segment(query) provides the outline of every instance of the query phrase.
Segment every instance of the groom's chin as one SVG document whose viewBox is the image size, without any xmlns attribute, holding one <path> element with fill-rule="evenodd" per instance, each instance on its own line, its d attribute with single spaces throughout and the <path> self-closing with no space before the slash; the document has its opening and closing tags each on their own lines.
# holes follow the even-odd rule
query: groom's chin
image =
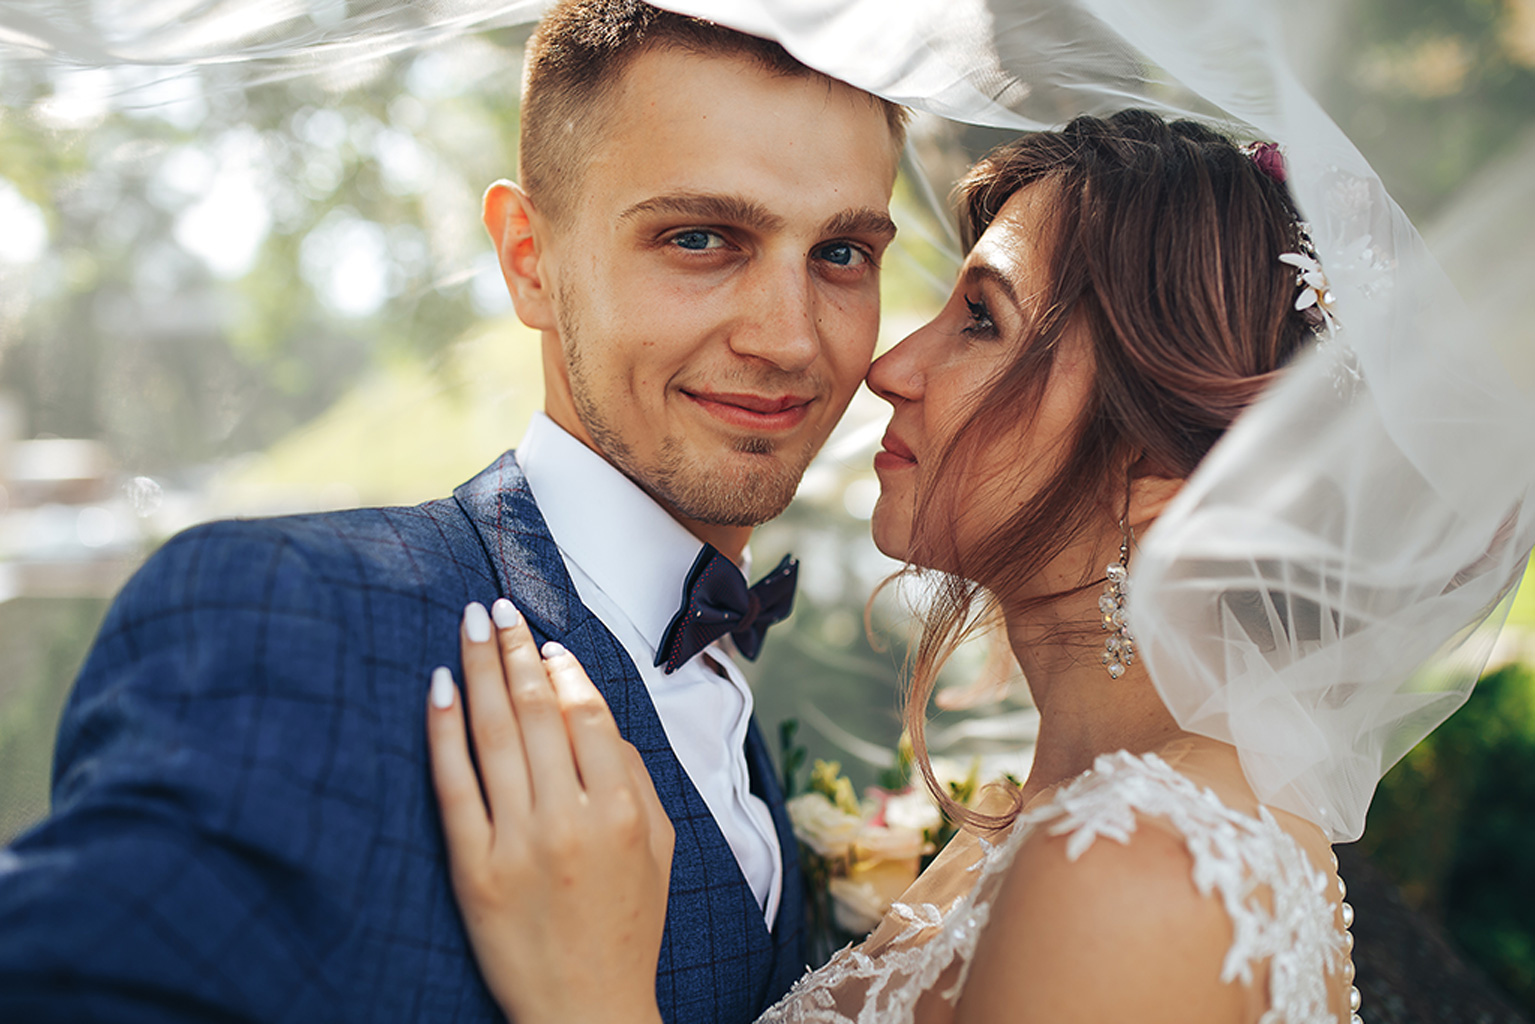
<svg viewBox="0 0 1535 1024">
<path fill-rule="evenodd" d="M 797 491 L 804 467 L 800 465 L 786 465 L 781 452 L 749 453 L 738 450 L 715 457 L 712 466 L 695 465 L 688 471 L 674 470 L 664 474 L 658 488 L 659 496 L 683 516 L 699 522 L 736 527 L 754 527 L 774 519 L 785 510 Z"/>
</svg>

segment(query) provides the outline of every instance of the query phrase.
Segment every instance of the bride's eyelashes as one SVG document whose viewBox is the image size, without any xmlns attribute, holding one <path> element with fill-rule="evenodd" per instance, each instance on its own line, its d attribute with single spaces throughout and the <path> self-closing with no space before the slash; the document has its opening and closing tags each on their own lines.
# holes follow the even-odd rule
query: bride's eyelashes
<svg viewBox="0 0 1535 1024">
<path fill-rule="evenodd" d="M 963 296 L 968 311 L 969 321 L 962 333 L 969 337 L 982 338 L 994 337 L 997 332 L 996 326 L 990 311 L 983 300 L 973 299 L 968 296 Z"/>
</svg>

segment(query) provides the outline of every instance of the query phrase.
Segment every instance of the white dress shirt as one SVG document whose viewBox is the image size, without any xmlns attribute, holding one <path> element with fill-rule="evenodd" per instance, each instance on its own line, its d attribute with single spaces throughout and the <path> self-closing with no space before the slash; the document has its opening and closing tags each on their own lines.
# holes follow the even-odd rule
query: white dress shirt
<svg viewBox="0 0 1535 1024">
<path fill-rule="evenodd" d="M 674 752 L 719 825 L 771 929 L 780 900 L 783 878 L 780 846 L 769 808 L 750 791 L 744 745 L 754 700 L 744 677 L 718 641 L 703 652 L 723 669 L 723 678 L 699 655 L 668 676 L 653 664 L 665 631 L 679 607 L 686 577 L 704 545 L 636 484 L 546 416 L 537 412 L 515 454 L 581 600 L 625 647 L 649 693 Z"/>
</svg>

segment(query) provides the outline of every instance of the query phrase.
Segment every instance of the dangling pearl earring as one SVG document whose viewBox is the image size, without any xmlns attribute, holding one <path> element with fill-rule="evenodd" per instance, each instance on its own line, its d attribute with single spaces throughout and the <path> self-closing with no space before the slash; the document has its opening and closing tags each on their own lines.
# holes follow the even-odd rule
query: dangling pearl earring
<svg viewBox="0 0 1535 1024">
<path fill-rule="evenodd" d="M 1118 561 L 1106 567 L 1107 582 L 1098 604 L 1102 615 L 1102 628 L 1110 633 L 1105 643 L 1105 649 L 1101 659 L 1111 677 L 1118 680 L 1135 659 L 1135 643 L 1128 626 L 1126 608 L 1129 581 L 1128 564 L 1130 536 L 1123 519 L 1120 524 L 1122 535 Z"/>
</svg>

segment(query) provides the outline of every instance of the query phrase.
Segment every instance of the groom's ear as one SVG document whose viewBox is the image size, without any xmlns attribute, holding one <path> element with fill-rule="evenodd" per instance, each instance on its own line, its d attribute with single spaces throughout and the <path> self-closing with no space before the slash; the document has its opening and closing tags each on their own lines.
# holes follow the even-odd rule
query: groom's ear
<svg viewBox="0 0 1535 1024">
<path fill-rule="evenodd" d="M 495 245 L 499 264 L 518 317 L 525 325 L 536 330 L 554 330 L 556 325 L 550 283 L 546 275 L 545 250 L 548 226 L 528 195 L 514 182 L 502 179 L 491 185 L 485 193 L 482 212 L 483 222 Z"/>
</svg>

